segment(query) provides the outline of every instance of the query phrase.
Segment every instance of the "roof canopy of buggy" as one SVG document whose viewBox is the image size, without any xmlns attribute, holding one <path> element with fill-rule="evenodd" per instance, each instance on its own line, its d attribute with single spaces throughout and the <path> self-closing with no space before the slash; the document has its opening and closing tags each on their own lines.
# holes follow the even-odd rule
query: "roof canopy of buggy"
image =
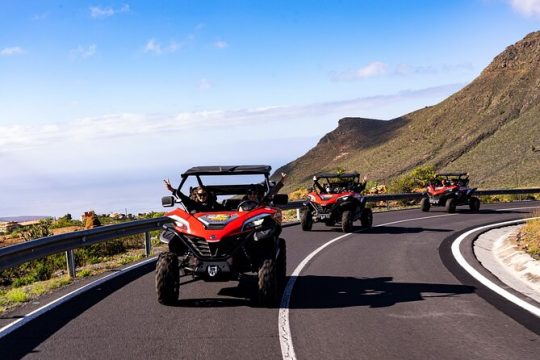
<svg viewBox="0 0 540 360">
<path fill-rule="evenodd" d="M 348 178 L 358 177 L 361 175 L 357 172 L 353 172 L 349 173 L 322 173 L 315 176 L 318 178 L 341 178 L 339 179 Z"/>
<path fill-rule="evenodd" d="M 468 173 L 451 172 L 449 173 L 439 173 L 434 176 L 438 177 L 461 177 L 463 178 L 468 177 Z"/>
<path fill-rule="evenodd" d="M 265 165 L 229 165 L 225 166 L 201 166 L 193 167 L 184 172 L 181 176 L 183 178 L 190 176 L 207 175 L 246 175 L 263 174 L 268 176 L 271 170 L 271 166 Z"/>
</svg>

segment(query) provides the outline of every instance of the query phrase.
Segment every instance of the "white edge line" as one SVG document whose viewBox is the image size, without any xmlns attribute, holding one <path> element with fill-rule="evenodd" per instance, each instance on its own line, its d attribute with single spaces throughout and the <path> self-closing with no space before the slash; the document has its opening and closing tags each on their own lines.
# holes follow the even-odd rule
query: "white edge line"
<svg viewBox="0 0 540 360">
<path fill-rule="evenodd" d="M 462 268 L 463 268 L 478 281 L 491 290 L 503 297 L 507 300 L 524 309 L 538 317 L 540 317 L 540 308 L 537 307 L 521 299 L 515 295 L 500 287 L 481 274 L 468 263 L 460 252 L 460 245 L 465 238 L 471 234 L 480 230 L 491 228 L 495 228 L 531 220 L 534 219 L 540 219 L 540 217 L 534 217 L 536 218 L 523 219 L 503 222 L 479 227 L 468 231 L 458 237 L 452 244 L 451 248 L 453 256 Z"/>
<path fill-rule="evenodd" d="M 280 305 L 278 320 L 278 325 L 280 345 L 283 359 L 286 360 L 296 360 L 296 357 L 292 340 L 289 317 L 289 306 L 292 293 L 296 280 L 303 269 L 317 254 L 330 245 L 354 233 L 348 233 L 330 240 L 309 254 L 295 269 L 291 275 L 284 290 Z M 458 214 L 444 214 L 442 215 L 438 215 L 401 220 L 382 224 L 373 227 L 380 227 L 400 223 L 441 217 L 454 216 Z"/>
<path fill-rule="evenodd" d="M 89 290 L 128 271 L 147 264 L 155 260 L 156 256 L 150 258 L 122 269 L 116 271 L 101 278 L 91 282 L 59 298 L 54 300 L 43 306 L 27 314 L 13 322 L 1 328 L 0 329 L 0 338 L 5 336 L 48 311 Z"/>
</svg>

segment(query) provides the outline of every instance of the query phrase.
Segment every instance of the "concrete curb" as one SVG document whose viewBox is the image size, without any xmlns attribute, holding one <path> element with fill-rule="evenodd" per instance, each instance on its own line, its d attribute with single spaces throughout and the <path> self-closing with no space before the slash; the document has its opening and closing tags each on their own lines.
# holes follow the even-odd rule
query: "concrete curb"
<svg viewBox="0 0 540 360">
<path fill-rule="evenodd" d="M 512 237 L 522 225 L 514 225 L 499 228 L 488 231 L 480 235 L 474 242 L 473 251 L 480 264 L 506 285 L 540 303 L 540 261 L 536 260 L 526 253 L 518 248 L 512 239 Z"/>
</svg>

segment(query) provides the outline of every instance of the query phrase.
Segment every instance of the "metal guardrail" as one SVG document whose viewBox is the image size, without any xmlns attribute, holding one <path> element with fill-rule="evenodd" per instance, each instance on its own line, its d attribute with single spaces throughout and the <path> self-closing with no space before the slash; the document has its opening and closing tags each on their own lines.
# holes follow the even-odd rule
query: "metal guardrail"
<svg viewBox="0 0 540 360">
<path fill-rule="evenodd" d="M 75 265 L 73 253 L 74 249 L 117 238 L 131 235 L 145 233 L 145 256 L 151 255 L 150 231 L 161 229 L 164 224 L 174 221 L 168 217 L 159 218 L 141 220 L 118 224 L 99 227 L 94 229 L 79 231 L 46 237 L 6 247 L 0 249 L 0 270 L 16 266 L 29 261 L 65 251 L 68 270 L 70 276 L 75 277 Z M 388 194 L 366 195 L 368 202 L 388 201 L 392 200 L 419 199 L 426 195 L 419 193 L 404 193 L 402 194 Z M 540 188 L 533 188 L 529 189 L 501 189 L 479 190 L 475 193 L 479 195 L 524 194 L 540 193 Z M 280 208 L 285 209 L 300 209 L 305 201 L 292 201 Z"/>
<path fill-rule="evenodd" d="M 46 237 L 2 248 L 0 248 L 0 270 L 16 266 L 29 261 L 65 251 L 69 275 L 75 277 L 75 266 L 73 254 L 73 249 L 91 245 L 100 242 L 136 234 L 145 233 L 145 255 L 149 256 L 151 249 L 150 237 L 149 232 L 153 230 L 159 230 L 163 225 L 173 220 L 165 216 L 159 218 L 141 220 L 111 225 L 98 227 L 94 229 L 79 231 Z"/>
</svg>

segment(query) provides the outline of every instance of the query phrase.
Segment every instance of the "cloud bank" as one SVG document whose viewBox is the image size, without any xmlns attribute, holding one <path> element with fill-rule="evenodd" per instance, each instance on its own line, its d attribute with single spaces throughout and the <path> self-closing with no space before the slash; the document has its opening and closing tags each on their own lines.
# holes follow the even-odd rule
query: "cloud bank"
<svg viewBox="0 0 540 360">
<path fill-rule="evenodd" d="M 0 126 L 0 153 L 33 148 L 66 141 L 81 141 L 111 138 L 123 138 L 131 136 L 159 134 L 186 133 L 195 130 L 208 129 L 208 131 L 221 130 L 234 126 L 256 126 L 273 121 L 294 121 L 304 118 L 311 118 L 327 114 L 353 114 L 363 110 L 378 107 L 383 107 L 401 100 L 417 99 L 435 95 L 447 96 L 461 88 L 464 84 L 452 84 L 427 89 L 403 91 L 396 94 L 357 98 L 345 100 L 304 105 L 286 106 L 274 106 L 249 109 L 187 112 L 174 114 L 113 114 L 79 119 L 69 123 L 14 125 Z"/>
<path fill-rule="evenodd" d="M 510 0 L 510 3 L 513 9 L 522 14 L 526 16 L 535 17 L 540 17 L 540 0 Z"/>
</svg>

